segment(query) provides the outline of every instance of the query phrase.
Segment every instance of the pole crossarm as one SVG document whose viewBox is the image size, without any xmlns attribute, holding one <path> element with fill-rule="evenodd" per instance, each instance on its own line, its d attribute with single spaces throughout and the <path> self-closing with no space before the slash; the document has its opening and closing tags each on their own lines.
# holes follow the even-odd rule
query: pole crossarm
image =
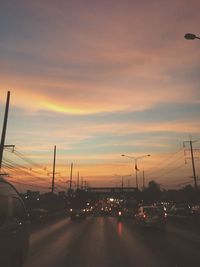
<svg viewBox="0 0 200 267">
<path fill-rule="evenodd" d="M 13 148 L 13 152 L 14 151 L 15 145 L 4 145 L 4 148 Z"/>
</svg>

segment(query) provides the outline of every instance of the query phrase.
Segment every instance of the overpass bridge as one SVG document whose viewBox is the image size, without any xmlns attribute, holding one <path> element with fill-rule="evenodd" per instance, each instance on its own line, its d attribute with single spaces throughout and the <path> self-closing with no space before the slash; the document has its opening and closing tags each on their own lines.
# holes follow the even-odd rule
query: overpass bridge
<svg viewBox="0 0 200 267">
<path fill-rule="evenodd" d="M 135 187 L 91 187 L 86 190 L 90 193 L 91 193 L 95 194 L 99 196 L 112 197 L 120 197 L 122 196 L 127 197 L 131 197 L 135 196 L 135 195 L 138 191 L 139 190 Z"/>
</svg>

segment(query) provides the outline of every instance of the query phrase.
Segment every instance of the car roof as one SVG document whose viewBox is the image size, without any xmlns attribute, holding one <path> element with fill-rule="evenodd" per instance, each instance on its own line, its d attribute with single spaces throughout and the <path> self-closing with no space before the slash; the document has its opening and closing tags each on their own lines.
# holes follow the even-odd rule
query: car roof
<svg viewBox="0 0 200 267">
<path fill-rule="evenodd" d="M 145 206 L 140 206 L 143 208 L 158 208 L 155 206 L 147 205 Z"/>
<path fill-rule="evenodd" d="M 0 177 L 0 195 L 14 195 L 19 197 L 19 194 L 15 187 L 7 181 L 4 177 Z"/>
<path fill-rule="evenodd" d="M 0 178 L 0 182 L 7 182 L 5 178 L 1 175 Z"/>
</svg>

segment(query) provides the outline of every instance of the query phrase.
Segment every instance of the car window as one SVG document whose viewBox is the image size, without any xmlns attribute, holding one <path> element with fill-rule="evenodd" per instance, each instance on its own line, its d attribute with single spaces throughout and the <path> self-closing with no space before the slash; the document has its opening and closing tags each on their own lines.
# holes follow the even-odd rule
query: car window
<svg viewBox="0 0 200 267">
<path fill-rule="evenodd" d="M 158 213 L 158 210 L 155 208 L 144 208 L 144 212 L 148 213 L 149 214 L 154 214 Z"/>
<path fill-rule="evenodd" d="M 8 197 L 4 196 L 0 196 L 0 226 L 5 222 L 7 214 L 8 206 Z"/>
<path fill-rule="evenodd" d="M 13 214 L 14 218 L 19 219 L 17 220 L 23 221 L 27 219 L 27 215 L 25 209 L 21 200 L 17 198 L 13 198 Z"/>
</svg>

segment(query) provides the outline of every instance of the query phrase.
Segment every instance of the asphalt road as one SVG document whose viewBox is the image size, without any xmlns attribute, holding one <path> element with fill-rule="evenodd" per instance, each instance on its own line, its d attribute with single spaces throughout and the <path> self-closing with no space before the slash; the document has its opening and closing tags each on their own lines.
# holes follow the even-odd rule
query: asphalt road
<svg viewBox="0 0 200 267">
<path fill-rule="evenodd" d="M 173 267 L 200 267 L 200 235 L 190 230 L 184 230 L 177 226 L 168 225 L 166 234 L 158 231 L 147 229 L 138 229 L 131 220 L 119 222 L 114 218 L 110 217 L 90 217 L 83 221 L 79 222 L 71 222 L 69 218 L 61 219 L 34 230 L 31 237 L 31 245 L 29 255 L 25 267 L 118 267 Z"/>
</svg>

